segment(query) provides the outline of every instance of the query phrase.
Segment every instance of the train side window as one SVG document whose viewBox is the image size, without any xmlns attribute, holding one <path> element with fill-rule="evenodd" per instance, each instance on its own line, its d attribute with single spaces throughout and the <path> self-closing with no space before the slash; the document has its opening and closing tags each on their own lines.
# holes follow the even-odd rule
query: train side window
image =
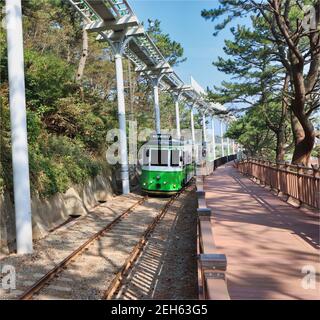
<svg viewBox="0 0 320 320">
<path fill-rule="evenodd" d="M 157 166 L 158 164 L 158 150 L 151 150 L 151 165 L 153 166 Z"/>
<path fill-rule="evenodd" d="M 171 166 L 179 166 L 180 162 L 180 154 L 179 150 L 172 150 L 171 153 Z"/>
</svg>

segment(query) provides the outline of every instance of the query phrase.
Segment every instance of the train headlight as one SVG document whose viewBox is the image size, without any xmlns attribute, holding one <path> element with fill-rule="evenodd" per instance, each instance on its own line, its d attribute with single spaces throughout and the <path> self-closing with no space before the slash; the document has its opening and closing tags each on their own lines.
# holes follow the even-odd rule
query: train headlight
<svg viewBox="0 0 320 320">
<path fill-rule="evenodd" d="M 160 176 L 159 175 L 155 178 L 158 180 L 160 180 Z"/>
<path fill-rule="evenodd" d="M 174 184 L 173 187 L 176 188 L 176 184 Z"/>
<path fill-rule="evenodd" d="M 144 186 L 147 184 L 144 182 L 143 185 Z"/>
<path fill-rule="evenodd" d="M 165 185 L 168 183 L 165 181 L 162 183 Z"/>
<path fill-rule="evenodd" d="M 151 184 L 154 182 L 151 180 L 150 183 Z"/>
</svg>

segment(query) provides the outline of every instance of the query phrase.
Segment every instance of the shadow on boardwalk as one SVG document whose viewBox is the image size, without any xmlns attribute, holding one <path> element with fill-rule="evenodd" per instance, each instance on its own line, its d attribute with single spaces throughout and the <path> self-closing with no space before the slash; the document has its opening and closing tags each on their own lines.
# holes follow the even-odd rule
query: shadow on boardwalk
<svg viewBox="0 0 320 320">
<path fill-rule="evenodd" d="M 228 263 L 228 287 L 231 299 L 320 299 L 319 274 L 319 219 L 310 216 L 282 201 L 267 190 L 255 184 L 247 178 L 241 175 L 230 165 L 218 169 L 213 175 L 206 178 L 205 187 L 208 206 L 212 207 L 213 217 L 213 230 L 218 248 L 227 255 Z M 302 287 L 302 280 L 305 275 L 302 271 L 303 266 L 310 266 L 316 269 L 317 277 L 316 288 L 307 290 Z"/>
</svg>

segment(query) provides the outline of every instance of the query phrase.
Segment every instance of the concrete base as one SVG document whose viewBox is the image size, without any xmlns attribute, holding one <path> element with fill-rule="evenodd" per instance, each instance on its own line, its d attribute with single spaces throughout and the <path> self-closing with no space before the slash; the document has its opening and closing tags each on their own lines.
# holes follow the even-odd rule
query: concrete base
<svg viewBox="0 0 320 320">
<path fill-rule="evenodd" d="M 299 208 L 301 204 L 300 201 L 290 196 L 289 196 L 287 200 L 287 204 L 288 203 L 294 207 Z"/>
<path fill-rule="evenodd" d="M 15 230 L 15 217 L 13 212 L 13 208 L 11 199 L 8 193 L 0 194 L 0 252 L 8 253 L 8 252 L 13 250 L 12 244 L 14 240 Z"/>
<path fill-rule="evenodd" d="M 65 221 L 72 215 L 85 215 L 102 201 L 108 201 L 114 194 L 111 181 L 111 172 L 107 172 L 92 179 L 83 185 L 76 185 L 68 189 L 64 194 L 59 193 L 47 199 L 43 199 L 38 196 L 33 196 L 31 204 L 32 208 L 33 230 L 33 240 L 43 238 L 52 229 L 58 226 Z M 8 193 L 0 195 L 0 252 L 7 253 L 15 250 L 15 220 L 14 209 L 12 205 L 12 201 Z"/>
<path fill-rule="evenodd" d="M 287 195 L 280 191 L 277 195 L 281 200 L 286 201 L 288 200 L 288 195 Z"/>
</svg>

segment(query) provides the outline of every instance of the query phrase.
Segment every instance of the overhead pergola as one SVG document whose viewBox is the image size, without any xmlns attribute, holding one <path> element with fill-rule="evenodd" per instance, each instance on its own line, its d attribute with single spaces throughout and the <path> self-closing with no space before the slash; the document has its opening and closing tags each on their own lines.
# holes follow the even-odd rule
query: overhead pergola
<svg viewBox="0 0 320 320">
<path fill-rule="evenodd" d="M 127 1 L 111 0 L 68 0 L 84 18 L 87 24 L 86 28 L 88 32 L 99 32 L 97 40 L 111 42 L 119 40 L 128 40 L 123 49 L 123 55 L 135 65 L 135 71 L 140 73 L 148 77 L 161 77 L 161 85 L 164 90 L 174 90 L 178 91 L 186 86 L 184 83 L 171 67 L 163 56 L 158 48 L 146 32 L 131 8 Z M 197 104 L 207 104 L 197 92 L 190 87 L 190 90 L 183 90 L 182 96 L 190 101 L 198 100 Z"/>
</svg>

